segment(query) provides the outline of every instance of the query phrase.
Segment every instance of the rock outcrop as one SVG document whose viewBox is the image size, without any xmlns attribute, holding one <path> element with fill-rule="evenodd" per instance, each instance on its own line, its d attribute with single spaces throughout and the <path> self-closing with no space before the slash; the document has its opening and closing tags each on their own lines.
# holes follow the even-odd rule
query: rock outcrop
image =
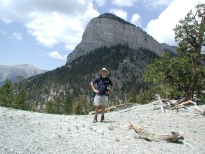
<svg viewBox="0 0 205 154">
<path fill-rule="evenodd" d="M 138 27 L 112 14 L 108 13 L 107 13 L 92 19 L 88 24 L 86 28 L 82 37 L 82 41 L 77 45 L 73 52 L 68 55 L 67 59 L 67 63 L 69 63 L 80 56 L 88 53 L 96 49 L 104 46 L 109 47 L 113 45 L 122 44 L 128 44 L 129 47 L 133 49 L 145 48 L 150 50 L 158 54 L 158 55 L 166 49 L 170 51 L 175 52 L 176 48 L 163 43 L 163 44 L 158 43 L 154 38 Z"/>
</svg>

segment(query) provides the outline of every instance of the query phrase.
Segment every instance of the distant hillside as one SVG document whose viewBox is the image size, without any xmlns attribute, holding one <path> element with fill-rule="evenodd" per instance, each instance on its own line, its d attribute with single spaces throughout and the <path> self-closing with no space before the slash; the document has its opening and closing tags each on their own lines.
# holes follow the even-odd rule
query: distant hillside
<svg viewBox="0 0 205 154">
<path fill-rule="evenodd" d="M 12 82 L 16 82 L 18 81 L 17 76 L 24 76 L 22 77 L 26 78 L 36 75 L 46 72 L 42 70 L 41 70 L 38 68 L 30 64 L 23 64 L 19 65 L 8 66 L 4 65 L 0 65 L 0 87 L 5 83 L 6 79 L 8 79 Z"/>
<path fill-rule="evenodd" d="M 110 72 L 109 77 L 113 80 L 115 85 L 115 89 L 110 98 L 110 102 L 114 102 L 116 99 L 119 101 L 124 99 L 126 93 L 128 93 L 133 86 L 136 88 L 137 92 L 147 88 L 147 85 L 143 82 L 142 77 L 145 69 L 147 65 L 151 60 L 155 58 L 159 58 L 159 56 L 153 52 L 146 49 L 141 49 L 137 51 L 129 48 L 127 45 L 117 45 L 109 48 L 105 47 L 97 49 L 85 55 L 81 56 L 69 64 L 48 72 L 35 76 L 29 78 L 23 82 L 27 96 L 28 101 L 32 103 L 33 102 L 38 101 L 38 103 L 43 104 L 50 99 L 55 101 L 60 98 L 63 102 L 65 100 L 66 94 L 71 93 L 74 99 L 77 99 L 77 96 L 81 95 L 85 95 L 88 97 L 88 101 L 92 104 L 91 93 L 91 88 L 89 84 L 93 78 L 100 75 L 98 73 L 101 68 L 106 67 Z"/>
</svg>

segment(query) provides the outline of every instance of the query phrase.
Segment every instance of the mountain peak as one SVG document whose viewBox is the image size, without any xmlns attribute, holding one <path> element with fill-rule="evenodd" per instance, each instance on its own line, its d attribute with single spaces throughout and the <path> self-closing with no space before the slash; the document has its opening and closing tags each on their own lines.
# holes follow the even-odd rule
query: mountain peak
<svg viewBox="0 0 205 154">
<path fill-rule="evenodd" d="M 98 18 L 106 18 L 116 20 L 121 23 L 126 24 L 132 25 L 135 26 L 135 25 L 130 23 L 119 17 L 111 13 L 105 13 L 103 14 L 98 16 Z"/>
<path fill-rule="evenodd" d="M 141 48 L 150 50 L 159 55 L 166 49 L 169 49 L 169 51 L 176 52 L 176 49 L 169 46 L 170 45 L 163 44 L 163 45 L 155 40 L 154 38 L 141 29 L 113 14 L 109 13 L 106 13 L 101 15 L 96 18 L 93 18 L 88 24 L 84 32 L 82 37 L 82 41 L 76 47 L 73 52 L 68 55 L 67 60 L 67 64 L 71 63 L 71 62 L 77 58 L 90 52 L 98 48 L 105 47 L 111 47 L 111 46 L 120 44 L 122 45 L 126 44 L 132 49 L 136 50 L 141 49 Z"/>
</svg>

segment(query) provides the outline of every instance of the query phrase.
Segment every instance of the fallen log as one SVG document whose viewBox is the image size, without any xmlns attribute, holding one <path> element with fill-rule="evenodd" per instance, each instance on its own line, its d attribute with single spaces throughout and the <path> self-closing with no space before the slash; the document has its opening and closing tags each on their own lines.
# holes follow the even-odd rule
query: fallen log
<svg viewBox="0 0 205 154">
<path fill-rule="evenodd" d="M 134 130 L 135 132 L 139 134 L 139 138 L 142 139 L 144 139 L 148 141 L 158 141 L 163 140 L 169 142 L 183 142 L 181 141 L 185 139 L 184 138 L 181 133 L 180 135 L 178 132 L 172 131 L 170 136 L 170 134 L 160 134 L 154 133 L 144 129 L 141 129 L 137 126 L 130 122 L 131 126 Z"/>
<path fill-rule="evenodd" d="M 190 100 L 183 102 L 179 105 L 189 105 L 190 104 Z"/>
<path fill-rule="evenodd" d="M 174 106 L 179 104 L 179 101 L 177 100 L 170 100 L 169 104 L 167 105 L 172 106 Z"/>
<path fill-rule="evenodd" d="M 193 107 L 195 108 L 194 109 L 199 112 L 201 113 L 199 114 L 203 114 L 203 112 L 197 105 Z"/>
<path fill-rule="evenodd" d="M 196 106 L 197 105 L 196 102 L 190 100 L 188 101 Z"/>
<path fill-rule="evenodd" d="M 196 102 L 189 100 L 190 102 L 191 103 L 195 105 L 194 108 L 194 110 L 198 111 L 201 115 L 205 116 L 205 109 L 204 111 L 198 107 Z"/>
<path fill-rule="evenodd" d="M 178 110 L 181 108 L 187 109 L 186 108 L 184 105 L 178 104 L 180 105 L 175 105 L 172 109 L 172 111 L 175 110 L 177 111 L 178 114 Z"/>
<path fill-rule="evenodd" d="M 191 104 L 190 103 L 190 101 L 186 101 L 179 104 L 177 104 L 181 101 L 173 101 L 175 102 L 171 103 L 171 105 L 175 105 L 171 108 L 170 108 L 166 106 L 162 107 L 164 108 L 164 113 L 165 111 L 165 109 L 170 109 L 173 110 L 171 111 L 176 110 L 178 114 L 178 110 L 181 108 L 182 108 L 186 109 L 185 105 Z"/>
<path fill-rule="evenodd" d="M 173 110 L 171 111 L 176 110 L 178 114 L 178 110 L 181 108 L 187 109 L 186 108 L 184 105 L 178 104 L 180 105 L 175 105 L 174 107 L 168 106 L 163 106 L 156 108 L 153 109 L 160 109 L 161 108 L 162 113 L 165 113 L 167 108 L 168 111 L 169 110 Z"/>
<path fill-rule="evenodd" d="M 194 102 L 190 100 L 183 102 L 179 104 L 178 105 L 178 101 L 176 100 L 171 100 L 166 106 L 156 107 L 155 105 L 154 109 L 160 109 L 160 107 L 163 114 L 165 111 L 165 109 L 171 110 L 173 110 L 171 111 L 176 110 L 178 114 L 179 109 L 182 108 L 186 109 L 186 105 L 193 104 L 196 106 L 194 108 L 195 110 L 200 112 L 200 114 L 205 115 L 205 113 L 200 109 L 198 107 L 196 103 L 197 102 Z"/>
</svg>

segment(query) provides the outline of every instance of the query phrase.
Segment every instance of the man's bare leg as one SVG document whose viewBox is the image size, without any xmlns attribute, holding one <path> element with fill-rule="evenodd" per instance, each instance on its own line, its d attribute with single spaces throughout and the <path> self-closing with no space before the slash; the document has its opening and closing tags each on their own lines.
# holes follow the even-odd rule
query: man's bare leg
<svg viewBox="0 0 205 154">
<path fill-rule="evenodd" d="M 95 114 L 97 117 L 98 114 L 99 106 L 95 106 Z"/>
<path fill-rule="evenodd" d="M 94 123 L 97 122 L 97 118 L 98 114 L 99 106 L 95 106 L 95 116 L 93 121 Z"/>
<path fill-rule="evenodd" d="M 101 122 L 105 122 L 104 116 L 105 110 L 105 105 L 102 105 L 101 108 Z"/>
</svg>

